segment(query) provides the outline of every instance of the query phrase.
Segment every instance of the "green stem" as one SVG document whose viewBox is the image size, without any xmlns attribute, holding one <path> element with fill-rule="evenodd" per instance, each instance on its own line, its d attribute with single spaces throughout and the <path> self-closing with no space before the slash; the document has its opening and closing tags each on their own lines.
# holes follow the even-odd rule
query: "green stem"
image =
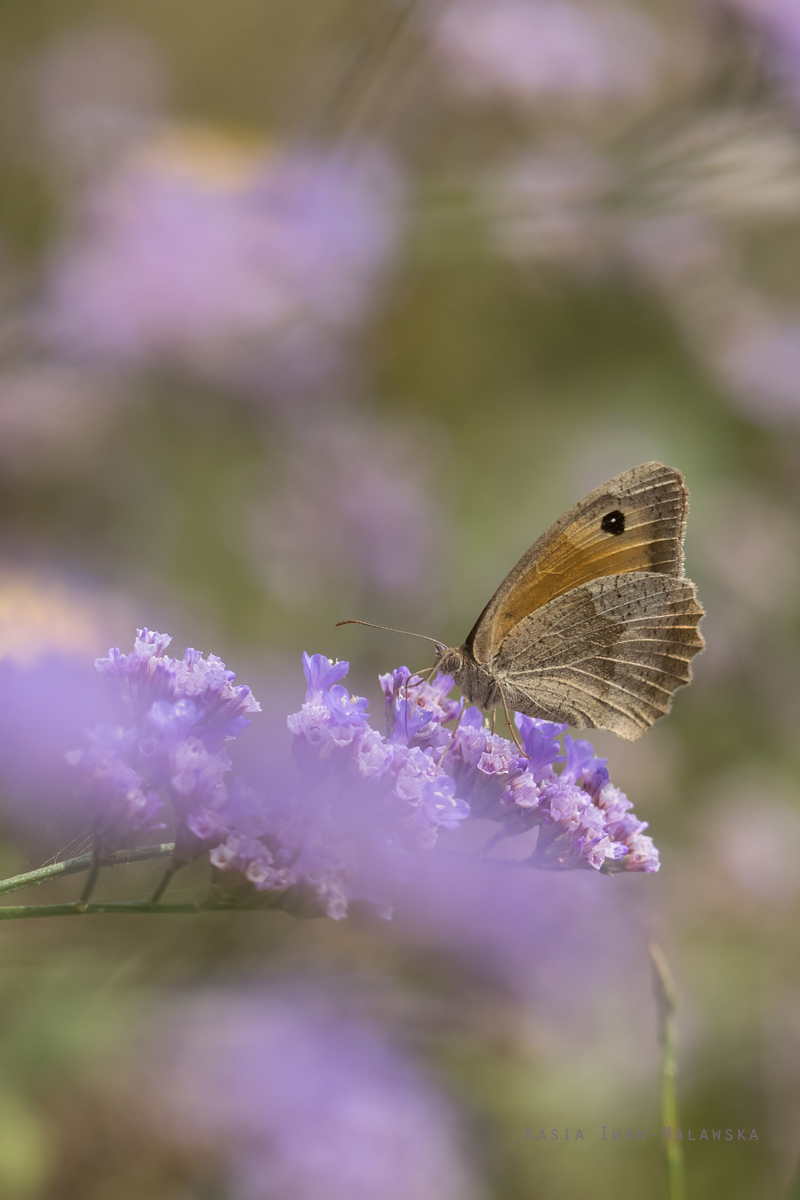
<svg viewBox="0 0 800 1200">
<path fill-rule="evenodd" d="M 168 843 L 118 851 L 105 856 L 96 865 L 93 852 L 49 865 L 0 881 L 0 895 L 6 894 L 29 887 L 35 886 L 52 879 L 92 870 L 93 866 L 103 867 L 167 857 L 174 853 L 174 843 Z"/>
<path fill-rule="evenodd" d="M 93 852 L 90 869 L 80 896 L 80 902 L 84 904 L 88 902 L 96 884 L 99 875 L 100 867 L 100 863 L 95 851 Z"/>
<path fill-rule="evenodd" d="M 150 899 L 150 904 L 157 905 L 179 867 L 173 861 L 168 867 Z"/>
<path fill-rule="evenodd" d="M 164 904 L 154 904 L 150 901 L 112 902 L 106 903 L 87 903 L 79 901 L 73 903 L 45 905 L 25 905 L 0 907 L 0 921 L 56 916 L 74 916 L 129 913 L 137 914 L 148 913 L 189 913 L 193 914 L 230 906 L 204 903 Z"/>
<path fill-rule="evenodd" d="M 674 1139 L 673 1132 L 679 1128 L 679 1116 L 677 1096 L 677 992 L 666 959 L 658 944 L 651 942 L 649 948 L 654 971 L 654 983 L 659 1019 L 659 1038 L 662 1050 L 662 1096 L 663 1128 L 670 1131 L 667 1142 L 667 1153 L 670 1193 L 670 1200 L 685 1200 L 685 1179 L 682 1141 Z"/>
</svg>

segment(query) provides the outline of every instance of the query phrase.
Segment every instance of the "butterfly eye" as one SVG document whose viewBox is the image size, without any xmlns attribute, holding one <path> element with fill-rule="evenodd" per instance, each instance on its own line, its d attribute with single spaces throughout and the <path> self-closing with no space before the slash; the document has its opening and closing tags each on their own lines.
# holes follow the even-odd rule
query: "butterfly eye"
<svg viewBox="0 0 800 1200">
<path fill-rule="evenodd" d="M 604 532 L 619 535 L 623 533 L 625 529 L 625 514 L 619 510 L 613 510 L 602 517 L 601 524 L 601 528 Z"/>
</svg>

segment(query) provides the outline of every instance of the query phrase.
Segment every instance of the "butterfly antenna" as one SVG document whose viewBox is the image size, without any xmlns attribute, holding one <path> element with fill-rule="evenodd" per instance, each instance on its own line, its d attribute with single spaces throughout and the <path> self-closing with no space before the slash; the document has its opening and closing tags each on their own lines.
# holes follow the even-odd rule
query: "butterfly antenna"
<svg viewBox="0 0 800 1200">
<path fill-rule="evenodd" d="M 438 646 L 444 646 L 444 643 L 440 640 L 409 631 L 405 631 L 389 627 L 386 627 L 359 620 L 345 620 L 336 623 L 336 627 L 351 624 L 357 624 L 385 631 L 397 633 L 409 636 L 415 636 L 432 642 Z"/>
</svg>

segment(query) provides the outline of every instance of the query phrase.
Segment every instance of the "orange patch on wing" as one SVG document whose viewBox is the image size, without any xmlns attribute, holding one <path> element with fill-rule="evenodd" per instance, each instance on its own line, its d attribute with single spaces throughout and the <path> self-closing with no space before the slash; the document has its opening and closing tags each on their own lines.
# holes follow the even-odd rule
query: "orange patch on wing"
<svg viewBox="0 0 800 1200">
<path fill-rule="evenodd" d="M 629 525 L 621 535 L 614 535 L 602 531 L 596 514 L 579 519 L 549 545 L 541 556 L 517 582 L 507 597 L 495 620 L 493 639 L 495 646 L 501 642 L 510 629 L 531 613 L 550 601 L 589 581 L 603 577 L 638 571 L 660 571 L 673 561 L 671 554 L 660 567 L 657 550 L 659 521 L 645 520 L 636 525 L 637 510 L 622 508 Z"/>
</svg>

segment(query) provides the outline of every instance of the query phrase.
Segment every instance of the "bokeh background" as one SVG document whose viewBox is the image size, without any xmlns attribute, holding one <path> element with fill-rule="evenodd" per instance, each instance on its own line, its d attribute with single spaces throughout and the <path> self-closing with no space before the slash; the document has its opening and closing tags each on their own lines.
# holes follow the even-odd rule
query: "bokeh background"
<svg viewBox="0 0 800 1200">
<path fill-rule="evenodd" d="M 261 700 L 265 715 L 240 739 L 243 755 L 301 703 L 301 650 L 350 659 L 353 686 L 378 706 L 377 670 L 427 664 L 426 644 L 334 622 L 352 616 L 460 642 L 504 573 L 553 518 L 610 475 L 650 458 L 679 466 L 692 490 L 686 564 L 705 604 L 707 648 L 670 716 L 634 746 L 603 735 L 594 739 L 663 854 L 658 876 L 531 876 L 436 861 L 391 922 L 358 913 L 341 922 L 258 913 L 15 922 L 0 927 L 0 1195 L 11 1200 L 395 1200 L 668 1196 L 660 1123 L 657 1031 L 646 944 L 657 939 L 680 988 L 680 1093 L 683 1129 L 746 1128 L 747 1142 L 686 1144 L 689 1199 L 786 1196 L 800 1151 L 800 810 L 797 725 L 800 718 L 800 8 L 794 0 L 172 0 L 42 0 L 0 9 L 0 625 L 1 865 L 6 876 L 87 845 L 54 753 L 35 733 L 71 725 L 56 675 L 79 687 L 94 658 L 145 625 L 222 656 Z M 139 895 L 151 879 L 145 863 L 106 881 L 107 895 Z M 603 1127 L 648 1129 L 648 1143 L 601 1141 Z M 175 896 L 195 894 L 200 878 L 175 883 Z"/>
</svg>

